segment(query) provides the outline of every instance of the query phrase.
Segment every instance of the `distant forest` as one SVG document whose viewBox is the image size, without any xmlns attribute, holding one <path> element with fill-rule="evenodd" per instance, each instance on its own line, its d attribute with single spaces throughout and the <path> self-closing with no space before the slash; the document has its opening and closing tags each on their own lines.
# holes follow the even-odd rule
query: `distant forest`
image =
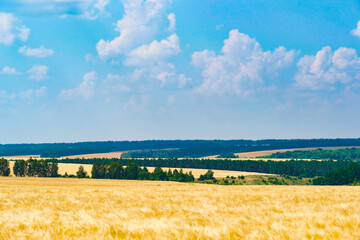
<svg viewBox="0 0 360 240">
<path fill-rule="evenodd" d="M 271 158 L 292 159 L 323 159 L 344 160 L 360 160 L 360 148 L 346 148 L 348 149 L 329 150 L 325 150 L 321 149 L 306 151 L 291 151 L 280 153 L 274 153 L 268 156 L 262 157 L 260 158 Z"/>
<path fill-rule="evenodd" d="M 315 147 L 348 146 L 360 146 L 360 138 L 355 139 L 308 139 L 276 140 L 272 139 L 264 140 L 158 140 L 136 141 L 118 141 L 96 142 L 63 143 L 41 144 L 4 144 L 0 145 L 0 156 L 33 155 L 39 155 L 46 158 L 54 158 L 73 155 L 95 153 L 102 153 L 120 151 L 129 151 L 122 156 L 128 158 L 183 158 L 196 158 L 211 155 L 215 155 L 244 152 L 267 150 Z"/>
</svg>

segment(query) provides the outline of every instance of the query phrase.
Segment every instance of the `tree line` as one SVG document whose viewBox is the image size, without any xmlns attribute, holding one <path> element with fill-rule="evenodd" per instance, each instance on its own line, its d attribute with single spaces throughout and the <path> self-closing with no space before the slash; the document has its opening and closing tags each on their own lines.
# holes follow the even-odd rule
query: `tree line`
<svg viewBox="0 0 360 240">
<path fill-rule="evenodd" d="M 219 159 L 215 160 L 207 159 L 195 159 L 191 158 L 183 159 L 171 158 L 161 159 L 163 158 L 155 159 L 109 159 L 103 159 L 96 158 L 92 159 L 64 159 L 59 162 L 68 163 L 91 164 L 101 161 L 108 164 L 112 161 L 120 161 L 121 164 L 126 165 L 128 161 L 132 162 L 139 166 L 156 167 L 183 168 L 208 169 L 220 170 L 243 171 L 276 174 L 293 176 L 310 177 L 323 176 L 327 173 L 340 167 L 346 167 L 350 161 L 341 160 L 335 161 L 331 160 L 325 161 L 310 161 L 298 160 L 276 161 L 268 160 L 270 161 L 256 160 L 241 160 Z"/>
<path fill-rule="evenodd" d="M 184 173 L 182 169 L 172 171 L 170 168 L 168 171 L 164 171 L 160 166 L 156 167 L 153 172 L 149 172 L 146 167 L 141 168 L 133 162 L 128 162 L 126 167 L 123 167 L 120 161 L 112 161 L 108 164 L 101 162 L 94 162 L 91 173 L 93 178 L 100 179 L 117 179 L 140 180 L 148 180 L 167 181 L 190 182 L 194 182 L 195 179 L 191 171 L 188 173 Z"/>
<path fill-rule="evenodd" d="M 108 165 L 103 162 L 96 162 L 93 164 L 91 173 L 93 178 L 100 179 L 118 179 L 141 180 L 173 181 L 184 182 L 194 182 L 195 179 L 191 172 L 185 174 L 182 169 L 172 171 L 170 168 L 168 171 L 164 171 L 161 167 L 156 167 L 153 172 L 149 172 L 146 167 L 141 168 L 134 163 L 128 162 L 127 166 L 124 168 L 120 161 L 111 161 Z M 74 177 L 83 178 L 88 177 L 87 173 L 81 165 L 75 175 L 68 175 L 66 172 L 64 176 L 58 174 L 58 160 L 38 160 L 30 159 L 28 160 L 16 160 L 13 167 L 14 176 L 23 177 L 27 176 L 32 177 Z M 0 176 L 10 176 L 10 167 L 9 160 L 4 159 L 0 159 Z"/>
<path fill-rule="evenodd" d="M 26 176 L 33 177 L 57 177 L 59 176 L 58 171 L 58 164 L 56 160 L 38 160 L 30 159 L 26 161 L 24 160 L 16 160 L 13 167 L 13 171 L 15 176 L 22 177 Z M 9 161 L 5 159 L 0 159 L 0 176 L 9 176 L 10 174 L 10 168 Z"/>
<path fill-rule="evenodd" d="M 296 159 L 323 159 L 344 160 L 360 160 L 360 148 L 345 148 L 347 149 L 328 150 L 320 149 L 305 151 L 290 151 L 279 153 L 281 152 L 275 153 L 261 158 L 275 158 Z"/>
</svg>

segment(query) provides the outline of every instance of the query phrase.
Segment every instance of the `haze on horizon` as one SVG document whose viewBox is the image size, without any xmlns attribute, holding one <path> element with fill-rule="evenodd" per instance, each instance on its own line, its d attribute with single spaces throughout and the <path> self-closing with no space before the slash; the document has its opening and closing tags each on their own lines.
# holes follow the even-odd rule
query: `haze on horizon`
<svg viewBox="0 0 360 240">
<path fill-rule="evenodd" d="M 360 2 L 353 0 L 340 4 L 335 1 L 261 1 L 251 2 L 242 0 L 208 1 L 150 0 L 3 0 L 0 4 L 0 112 L 0 143 L 31 143 L 163 139 L 256 139 L 345 138 L 356 138 L 360 136 L 360 33 Z"/>
</svg>

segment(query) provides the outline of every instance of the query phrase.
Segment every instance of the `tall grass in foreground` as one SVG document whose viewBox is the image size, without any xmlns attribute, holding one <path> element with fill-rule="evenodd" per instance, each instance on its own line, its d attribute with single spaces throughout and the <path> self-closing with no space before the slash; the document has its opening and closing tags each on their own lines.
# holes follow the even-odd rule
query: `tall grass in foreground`
<svg viewBox="0 0 360 240">
<path fill-rule="evenodd" d="M 344 187 L 286 186 L 228 186 L 139 181 L 48 178 L 0 178 L 0 239 L 168 239 L 337 239 L 357 239 L 360 235 L 360 188 L 348 186 Z"/>
</svg>

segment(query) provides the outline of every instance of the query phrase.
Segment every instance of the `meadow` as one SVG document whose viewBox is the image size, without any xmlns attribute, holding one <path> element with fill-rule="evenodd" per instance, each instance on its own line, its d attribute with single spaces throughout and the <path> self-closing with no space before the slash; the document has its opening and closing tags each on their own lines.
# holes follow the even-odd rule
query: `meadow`
<svg viewBox="0 0 360 240">
<path fill-rule="evenodd" d="M 357 239 L 360 235 L 360 188 L 351 186 L 333 187 L 301 186 L 228 186 L 165 182 L 50 178 L 9 178 L 0 178 L 0 239 L 179 239 Z"/>
</svg>

